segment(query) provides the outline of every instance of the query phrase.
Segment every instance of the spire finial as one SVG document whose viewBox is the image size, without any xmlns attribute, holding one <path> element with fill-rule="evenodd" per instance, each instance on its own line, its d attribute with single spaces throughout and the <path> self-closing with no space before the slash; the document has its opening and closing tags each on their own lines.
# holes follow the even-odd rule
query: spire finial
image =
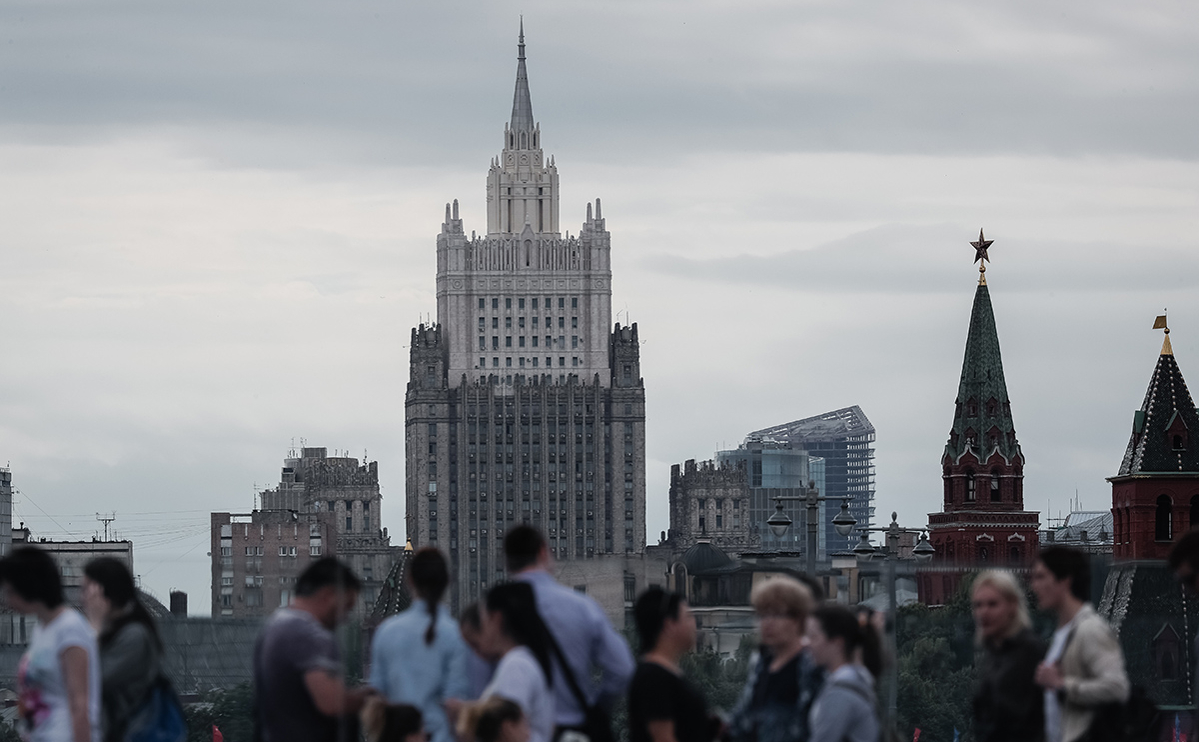
<svg viewBox="0 0 1199 742">
<path fill-rule="evenodd" d="M 979 263 L 979 269 L 980 273 L 979 284 L 985 286 L 986 284 L 985 274 L 986 270 L 986 262 L 989 262 L 988 249 L 994 240 L 985 240 L 982 227 L 981 227 L 978 241 L 969 243 L 976 249 L 974 261 Z"/>
<path fill-rule="evenodd" d="M 523 28 L 523 14 L 520 17 L 520 24 L 518 42 L 518 59 L 522 60 L 525 59 L 525 48 Z"/>
<path fill-rule="evenodd" d="M 1166 310 L 1163 310 L 1163 315 L 1158 316 L 1155 321 L 1152 329 L 1163 329 L 1165 335 L 1162 348 L 1160 355 L 1166 355 L 1173 356 L 1172 349 L 1169 337 L 1170 330 L 1168 326 Z"/>
</svg>

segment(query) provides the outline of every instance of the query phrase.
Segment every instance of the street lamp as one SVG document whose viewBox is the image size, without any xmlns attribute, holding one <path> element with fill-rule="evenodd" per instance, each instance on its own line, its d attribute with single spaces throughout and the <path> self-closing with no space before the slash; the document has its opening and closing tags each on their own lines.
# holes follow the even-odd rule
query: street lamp
<svg viewBox="0 0 1199 742">
<path fill-rule="evenodd" d="M 838 496 L 820 496 L 814 482 L 810 480 L 807 489 L 803 495 L 781 495 L 774 497 L 776 510 L 766 522 L 778 539 L 783 537 L 793 521 L 783 510 L 783 501 L 801 501 L 806 509 L 807 540 L 806 545 L 806 563 L 808 575 L 814 578 L 816 573 L 816 557 L 818 538 L 819 514 L 819 503 L 830 501 L 841 501 L 840 511 L 832 520 L 836 532 L 844 537 L 850 535 L 857 522 L 848 510 L 848 502 L 853 498 Z"/>
<path fill-rule="evenodd" d="M 897 715 L 897 654 L 896 635 L 897 595 L 895 562 L 900 559 L 899 544 L 902 533 L 918 533 L 919 537 L 912 551 L 913 560 L 926 563 L 935 553 L 935 549 L 928 540 L 925 529 L 902 528 L 897 522 L 897 513 L 893 511 L 891 523 L 886 527 L 862 527 L 860 540 L 853 550 L 860 560 L 866 561 L 878 555 L 887 562 L 886 574 L 888 597 L 888 605 L 886 627 L 886 646 L 892 660 L 887 665 L 888 686 L 887 725 L 893 730 Z M 879 548 L 874 547 L 869 540 L 868 532 L 880 532 L 885 534 L 885 544 Z"/>
</svg>

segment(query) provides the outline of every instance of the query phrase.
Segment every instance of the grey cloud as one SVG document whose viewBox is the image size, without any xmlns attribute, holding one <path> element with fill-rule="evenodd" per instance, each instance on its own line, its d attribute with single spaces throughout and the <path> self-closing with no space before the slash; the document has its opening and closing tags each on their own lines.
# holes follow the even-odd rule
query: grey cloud
<svg viewBox="0 0 1199 742">
<path fill-rule="evenodd" d="M 970 228 L 959 225 L 913 226 L 896 224 L 871 229 L 809 249 L 787 251 L 765 256 L 744 254 L 705 260 L 676 255 L 650 255 L 641 261 L 645 268 L 660 273 L 706 282 L 755 284 L 818 292 L 907 293 L 960 292 L 964 264 L 973 257 Z M 1007 292 L 1134 292 L 1152 290 L 1180 290 L 1199 286 L 1199 257 L 1192 250 L 1162 247 L 1147 252 L 1143 247 L 1110 243 L 1071 243 L 1039 240 L 1034 236 L 1019 244 L 999 242 L 991 248 L 991 258 L 1000 260 L 1000 267 L 991 269 L 993 281 L 999 279 Z"/>
<path fill-rule="evenodd" d="M 1187 125 L 1199 112 L 1193 69 L 1199 60 L 1191 9 L 1156 4 L 1157 23 L 1121 17 L 1117 3 L 1067 10 L 1020 2 L 976 20 L 947 13 L 943 3 L 914 3 L 885 9 L 873 4 L 731 6 L 662 2 L 600 8 L 582 3 L 537 3 L 526 9 L 534 106 L 552 150 L 557 143 L 582 156 L 637 159 L 711 150 L 1081 154 L 1097 151 L 1194 158 L 1199 152 Z M 327 162 L 432 163 L 453 156 L 484 160 L 495 150 L 510 105 L 517 7 L 504 4 L 271 3 L 124 3 L 103 5 L 7 4 L 0 12 L 0 92 L 7 103 L 0 122 L 31 136 L 102 137 L 124 127 L 189 127 L 197 151 L 266 167 Z"/>
</svg>

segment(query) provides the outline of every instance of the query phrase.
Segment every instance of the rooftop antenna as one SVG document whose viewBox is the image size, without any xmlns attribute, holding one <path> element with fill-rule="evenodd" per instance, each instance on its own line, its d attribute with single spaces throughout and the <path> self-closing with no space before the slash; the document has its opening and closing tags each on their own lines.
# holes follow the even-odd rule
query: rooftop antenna
<svg viewBox="0 0 1199 742">
<path fill-rule="evenodd" d="M 106 516 L 96 513 L 96 519 L 104 524 L 104 541 L 109 542 L 109 526 L 115 519 L 115 510 L 112 513 Z"/>
</svg>

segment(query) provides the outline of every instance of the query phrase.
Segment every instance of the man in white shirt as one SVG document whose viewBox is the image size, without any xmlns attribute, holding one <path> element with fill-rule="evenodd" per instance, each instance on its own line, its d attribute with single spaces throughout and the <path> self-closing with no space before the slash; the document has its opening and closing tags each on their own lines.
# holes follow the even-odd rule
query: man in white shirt
<svg viewBox="0 0 1199 742">
<path fill-rule="evenodd" d="M 1087 554 L 1056 545 L 1042 550 L 1032 572 L 1031 586 L 1040 607 L 1053 613 L 1057 620 L 1057 628 L 1047 655 L 1035 673 L 1035 680 L 1045 691 L 1045 742 L 1073 742 L 1086 734 L 1098 705 L 1127 701 L 1130 689 L 1121 648 L 1109 625 L 1090 606 L 1090 568 Z"/>
</svg>

